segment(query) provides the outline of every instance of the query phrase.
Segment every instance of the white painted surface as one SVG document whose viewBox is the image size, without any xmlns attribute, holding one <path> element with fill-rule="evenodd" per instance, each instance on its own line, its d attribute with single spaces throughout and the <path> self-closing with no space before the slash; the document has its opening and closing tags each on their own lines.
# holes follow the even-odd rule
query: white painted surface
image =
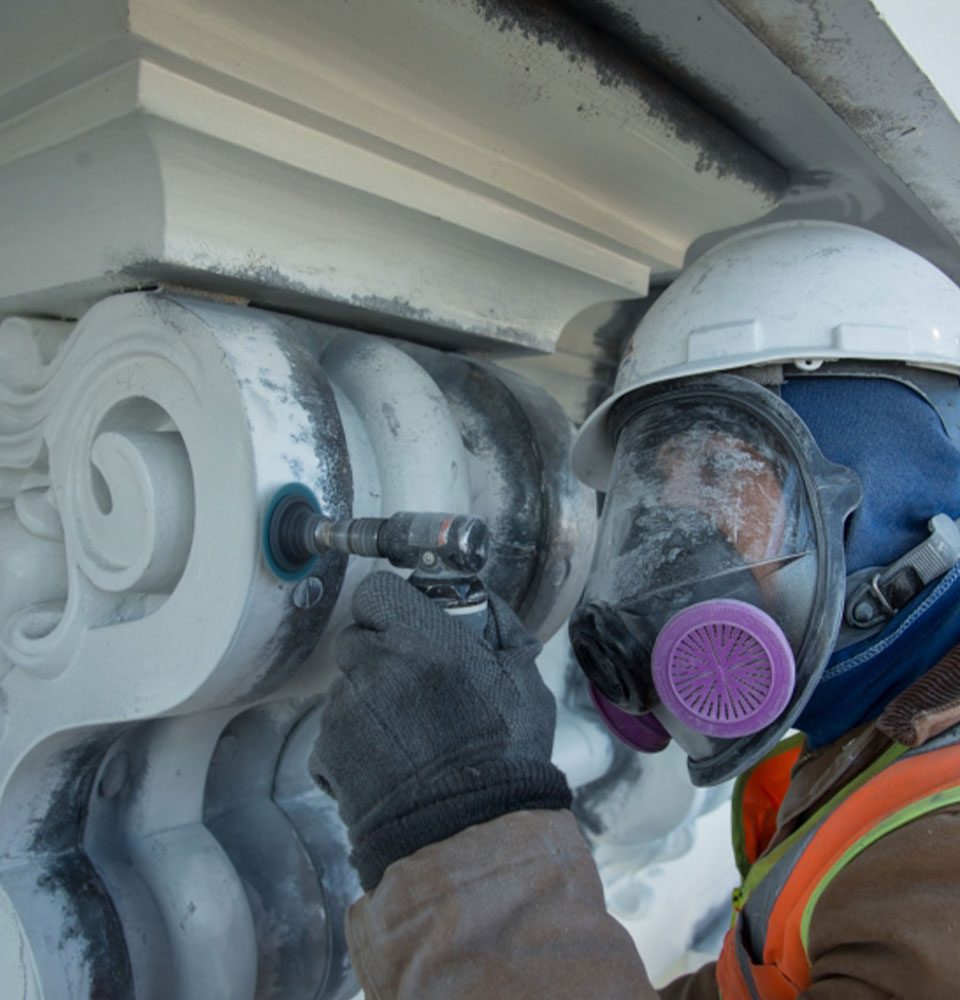
<svg viewBox="0 0 960 1000">
<path fill-rule="evenodd" d="M 905 0 L 870 0 L 923 72 L 952 109 L 955 117 L 960 118 L 960 61 L 957 50 L 957 42 L 960 35 L 960 8 L 954 0 L 923 0 L 922 4 Z"/>
<path fill-rule="evenodd" d="M 425 1 L 388 11 L 361 3 L 326 5 L 322 24 L 312 6 L 215 3 L 23 0 L 4 7 L 0 75 L 0 187 L 5 229 L 26 237 L 0 245 L 0 309 L 74 313 L 104 292 L 165 273 L 245 294 L 268 294 L 299 307 L 323 297 L 510 342 L 549 348 L 570 316 L 592 303 L 645 292 L 647 272 L 671 273 L 693 238 L 751 219 L 771 200 L 696 169 L 694 147 L 652 124 L 636 95 L 597 86 L 592 67 L 572 64 L 556 46 L 540 46 Z M 205 709 L 241 689 L 257 658 L 242 658 L 247 634 L 228 644 L 232 615 L 250 616 L 252 633 L 271 631 L 278 608 L 248 577 L 259 494 L 288 475 L 282 461 L 311 461 L 309 450 L 251 457 L 238 427 L 272 438 L 293 437 L 298 421 L 259 390 L 237 403 L 211 353 L 192 377 L 176 354 L 163 401 L 195 461 L 216 470 L 187 487 L 181 446 L 141 440 L 133 427 L 82 440 L 61 507 L 76 516 L 65 546 L 43 526 L 60 520 L 42 474 L 9 463 L 0 470 L 0 496 L 19 498 L 0 512 L 4 578 L 0 583 L 0 622 L 26 612 L 0 675 L 13 671 L 0 715 L 15 702 L 12 761 L 32 739 L 38 704 L 51 727 L 152 715 L 182 703 Z M 650 781 L 661 793 L 636 797 L 638 827 L 623 823 L 653 854 L 622 838 L 620 867 L 611 862 L 606 876 L 615 909 L 641 915 L 629 923 L 656 979 L 683 947 L 701 903 L 721 893 L 727 837 L 720 811 L 695 819 L 704 804 L 675 780 L 674 761 L 665 756 Z M 954 110 L 958 105 L 952 2 L 935 0 L 922 11 L 896 0 L 874 2 Z M 41 412 L 53 353 L 38 323 L 0 337 L 1 377 L 28 416 L 0 427 L 28 455 L 39 437 L 30 406 Z M 112 326 L 103 354 L 45 393 L 48 398 L 87 389 L 101 401 L 134 388 L 155 357 L 114 358 L 110 342 L 132 335 L 133 314 L 106 314 Z M 60 639 L 69 583 L 117 595 L 135 581 L 151 595 L 129 603 L 132 621 L 103 626 L 93 597 L 69 609 L 78 630 L 60 657 L 47 654 Z M 605 768 L 609 746 L 590 724 L 567 718 L 560 752 L 577 781 L 586 782 Z M 883 190 L 871 201 L 853 181 L 800 203 L 874 222 L 885 220 Z M 250 340 L 233 348 L 232 360 L 282 385 L 290 366 L 241 322 Z M 53 458 L 66 461 L 88 414 L 61 401 Z M 354 411 L 358 478 L 373 491 L 379 485 L 370 437 Z M 1 918 L 24 991 L 37 977 L 6 909 Z M 87 459 L 94 459 L 119 506 L 108 515 L 98 506 Z M 202 692 L 203 673 L 219 655 L 243 665 Z M 163 491 L 172 480 L 178 497 L 196 489 L 203 503 L 178 505 L 175 519 Z M 218 526 L 213 515 L 226 486 L 240 514 Z M 160 779 L 177 779 L 175 754 L 155 754 Z M 855 174 L 861 151 L 825 160 Z M 149 329 L 143 343 L 168 342 L 170 330 Z M 236 561 L 222 561 L 226 538 L 238 539 Z M 0 822 L 13 839 L 23 812 Z M 637 861 L 690 849 L 679 861 Z M 64 917 L 53 903 L 43 915 L 52 926 Z M 186 541 L 188 521 L 196 521 L 196 551 Z M 193 776 L 189 792 L 202 796 L 202 776 Z M 856 147 L 852 135 L 836 138 L 837 148 Z M 528 80 L 525 56 L 533 55 L 537 72 Z M 665 949 L 662 926 L 677 928 Z"/>
<path fill-rule="evenodd" d="M 862 223 L 916 250 L 960 281 L 960 125 L 955 111 L 937 90 L 919 60 L 882 18 L 873 0 L 719 0 L 766 51 L 781 62 L 780 74 L 765 69 L 762 79 L 771 81 L 767 109 L 777 143 L 790 157 L 783 162 L 796 164 L 798 187 L 773 217 L 817 217 Z M 828 128 L 793 135 L 795 98 L 805 96 L 800 105 L 817 112 Z M 917 4 L 913 16 L 924 31 L 938 31 L 937 5 Z M 748 98 L 746 126 L 748 134 L 761 135 L 767 128 L 753 119 Z M 785 86 L 788 104 L 781 107 L 778 96 Z M 930 5 L 935 19 L 928 24 L 924 14 Z"/>
<path fill-rule="evenodd" d="M 587 44 L 587 37 L 557 16 L 532 27 L 467 0 L 266 4 L 220 0 L 200 5 L 177 0 L 89 0 L 82 15 L 65 3 L 18 0 L 4 9 L 4 58 L 0 76 L 0 193 L 10 230 L 26 234 L 15 246 L 0 243 L 0 312 L 37 307 L 72 316 L 106 290 L 165 279 L 333 316 L 386 315 L 412 327 L 443 327 L 548 350 L 570 318 L 594 303 L 645 294 L 649 272 L 676 271 L 690 242 L 705 232 L 746 222 L 770 208 L 783 177 L 776 167 L 638 66 Z"/>
<path fill-rule="evenodd" d="M 331 645 L 336 627 L 347 622 L 353 589 L 376 562 L 324 554 L 312 572 L 314 603 L 297 599 L 302 581 L 280 581 L 269 569 L 261 552 L 264 509 L 278 487 L 292 481 L 307 484 L 328 516 L 389 515 L 399 508 L 467 512 L 482 498 L 484 517 L 510 527 L 484 569 L 489 579 L 523 578 L 513 599 L 531 629 L 552 628 L 541 609 L 569 615 L 590 558 L 595 521 L 592 501 L 564 461 L 573 430 L 555 403 L 529 385 L 522 396 L 506 372 L 453 357 L 427 372 L 436 352 L 413 352 L 375 338 L 247 308 L 135 292 L 98 303 L 74 326 L 16 318 L 0 324 L 0 714 L 0 956 L 13 964 L 19 994 L 50 1000 L 103 997 L 106 983 L 139 1000 L 188 1000 L 200 996 L 286 1000 L 330 973 L 324 1000 L 341 1000 L 348 986 L 338 934 L 344 908 L 356 891 L 341 825 L 309 774 L 307 760 L 318 727 L 317 701 L 334 676 Z M 513 494 L 502 487 L 511 473 L 530 511 L 501 510 Z M 499 395 L 455 397 L 453 387 L 472 378 Z M 466 423 L 489 431 L 471 444 L 479 459 L 464 445 Z M 495 488 L 471 481 L 491 468 Z M 493 410 L 497 400 L 509 401 L 507 416 Z"/>
</svg>

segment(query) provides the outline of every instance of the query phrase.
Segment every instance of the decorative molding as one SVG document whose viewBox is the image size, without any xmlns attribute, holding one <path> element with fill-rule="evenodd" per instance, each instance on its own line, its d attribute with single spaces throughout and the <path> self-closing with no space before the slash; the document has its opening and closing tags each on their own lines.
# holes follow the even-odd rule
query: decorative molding
<svg viewBox="0 0 960 1000">
<path fill-rule="evenodd" d="M 560 15 L 530 25 L 489 2 L 416 0 L 394 7 L 371 0 L 311 7 L 217 0 L 200 6 L 175 0 L 90 0 L 87 22 L 53 24 L 24 0 L 16 0 L 7 41 L 33 45 L 42 31 L 51 61 L 13 62 L 0 71 L 0 190 L 10 227 L 26 235 L 16 246 L 0 247 L 0 314 L 33 309 L 73 316 L 107 292 L 160 281 L 217 291 L 357 325 L 463 343 L 479 338 L 548 352 L 569 320 L 593 304 L 646 295 L 649 276 L 678 270 L 690 243 L 706 233 L 755 220 L 774 205 L 786 182 L 778 168 L 645 68 Z"/>
<path fill-rule="evenodd" d="M 288 997 L 322 981 L 322 1000 L 344 1000 L 355 992 L 339 927 L 357 889 L 335 807 L 316 786 L 306 764 L 319 726 L 317 703 L 332 677 L 331 638 L 348 619 L 352 590 L 378 563 L 331 553 L 321 558 L 307 581 L 283 583 L 270 572 L 260 550 L 263 513 L 277 488 L 292 480 L 308 485 L 329 517 L 380 516 L 401 508 L 462 511 L 486 517 L 495 536 L 484 580 L 513 604 L 528 627 L 545 637 L 570 612 L 589 566 L 595 523 L 593 499 L 565 464 L 573 428 L 547 394 L 492 365 L 252 309 L 152 293 L 130 293 L 99 302 L 75 326 L 17 317 L 0 324 L 0 868 L 0 961 L 42 998 Z"/>
</svg>

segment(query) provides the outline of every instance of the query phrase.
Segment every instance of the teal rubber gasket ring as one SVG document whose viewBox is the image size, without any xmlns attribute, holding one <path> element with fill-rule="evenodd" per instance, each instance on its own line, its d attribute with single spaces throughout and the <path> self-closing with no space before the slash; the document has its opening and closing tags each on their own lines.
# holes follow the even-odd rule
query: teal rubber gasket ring
<svg viewBox="0 0 960 1000">
<path fill-rule="evenodd" d="M 286 582 L 297 582 L 309 576 L 319 560 L 319 556 L 315 556 L 301 567 L 294 571 L 285 569 L 279 565 L 273 553 L 270 538 L 270 532 L 274 517 L 279 506 L 290 497 L 297 497 L 305 501 L 316 514 L 321 513 L 319 502 L 311 489 L 301 483 L 294 482 L 286 485 L 277 490 L 267 507 L 262 526 L 261 545 L 265 561 L 273 574 L 278 578 Z"/>
</svg>

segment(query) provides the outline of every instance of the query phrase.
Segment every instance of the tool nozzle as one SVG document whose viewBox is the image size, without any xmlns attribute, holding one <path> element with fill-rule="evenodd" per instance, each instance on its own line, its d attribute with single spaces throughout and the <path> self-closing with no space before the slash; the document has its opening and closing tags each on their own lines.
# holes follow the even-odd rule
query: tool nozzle
<svg viewBox="0 0 960 1000">
<path fill-rule="evenodd" d="M 468 515 L 426 512 L 399 512 L 388 518 L 360 518 L 338 521 L 323 517 L 313 493 L 299 484 L 291 484 L 278 492 L 270 506 L 265 523 L 264 546 L 267 560 L 274 572 L 283 579 L 297 579 L 308 574 L 319 554 L 329 551 L 386 559 L 393 565 L 435 575 L 446 573 L 477 574 L 485 565 L 489 552 L 489 533 L 486 523 L 480 518 Z"/>
</svg>

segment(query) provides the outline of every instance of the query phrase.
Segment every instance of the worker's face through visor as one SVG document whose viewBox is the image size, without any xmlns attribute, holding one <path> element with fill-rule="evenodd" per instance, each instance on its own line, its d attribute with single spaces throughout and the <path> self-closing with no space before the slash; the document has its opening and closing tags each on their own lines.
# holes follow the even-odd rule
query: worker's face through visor
<svg viewBox="0 0 960 1000">
<path fill-rule="evenodd" d="M 820 676 L 835 641 L 844 599 L 843 520 L 860 500 L 859 482 L 851 471 L 827 462 L 798 416 L 773 393 L 745 379 L 725 374 L 638 391 L 611 414 L 618 439 L 593 567 L 583 602 L 570 621 L 571 640 L 601 713 L 618 734 L 639 749 L 660 749 L 672 735 L 688 753 L 692 778 L 701 785 L 722 781 L 765 753 L 798 714 Z"/>
</svg>

